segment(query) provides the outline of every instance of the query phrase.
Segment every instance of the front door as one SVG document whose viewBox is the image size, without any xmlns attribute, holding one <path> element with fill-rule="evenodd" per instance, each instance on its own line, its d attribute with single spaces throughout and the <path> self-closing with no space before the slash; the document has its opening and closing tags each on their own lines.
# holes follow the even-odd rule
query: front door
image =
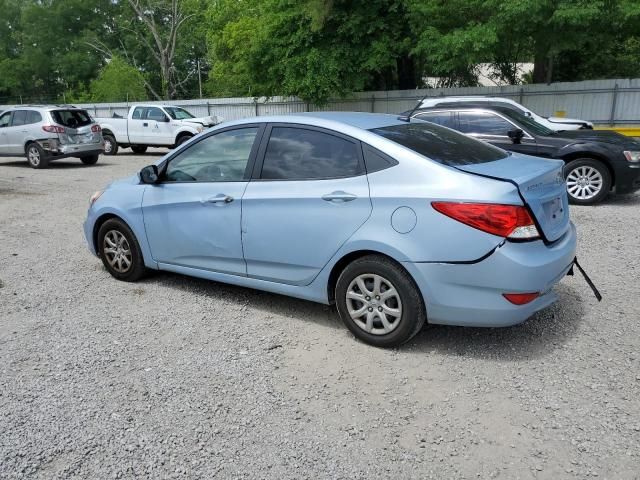
<svg viewBox="0 0 640 480">
<path fill-rule="evenodd" d="M 146 186 L 143 201 L 143 214 L 147 236 L 153 259 L 160 263 L 239 275 L 246 275 L 246 268 L 243 256 L 241 234 L 241 200 L 249 180 L 259 131 L 259 126 L 242 126 L 214 132 L 170 158 L 159 184 Z"/>
<path fill-rule="evenodd" d="M 530 155 L 536 155 L 538 152 L 537 143 L 530 135 L 525 132 L 523 137 L 518 144 L 512 141 L 507 132 L 520 128 L 496 113 L 484 111 L 458 111 L 457 129 L 461 132 L 487 142 L 504 149 Z"/>
<path fill-rule="evenodd" d="M 308 285 L 339 249 L 368 218 L 372 209 L 367 178 L 365 174 L 359 142 L 336 133 L 314 128 L 282 124 L 272 126 L 265 135 L 269 137 L 263 155 L 263 164 L 256 169 L 256 179 L 249 183 L 242 201 L 243 219 L 243 243 L 248 275 L 255 278 L 296 285 Z"/>
</svg>

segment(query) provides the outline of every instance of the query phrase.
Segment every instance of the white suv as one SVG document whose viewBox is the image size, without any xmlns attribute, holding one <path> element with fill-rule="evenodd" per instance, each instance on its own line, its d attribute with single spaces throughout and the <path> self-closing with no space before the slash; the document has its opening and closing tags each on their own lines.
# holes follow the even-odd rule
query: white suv
<svg viewBox="0 0 640 480">
<path fill-rule="evenodd" d="M 17 106 L 0 113 L 0 156 L 8 157 L 25 156 L 32 168 L 46 168 L 50 161 L 69 157 L 77 157 L 86 165 L 96 164 L 104 148 L 104 144 L 100 126 L 94 121 L 86 110 L 68 106 Z"/>
<path fill-rule="evenodd" d="M 427 98 L 422 101 L 419 108 L 429 108 L 461 103 L 470 104 L 488 103 L 512 108 L 531 118 L 537 122 L 554 131 L 589 129 L 593 129 L 593 123 L 583 120 L 560 117 L 543 117 L 528 109 L 514 100 L 501 97 L 471 96 L 445 96 L 443 97 L 437 97 Z"/>
</svg>

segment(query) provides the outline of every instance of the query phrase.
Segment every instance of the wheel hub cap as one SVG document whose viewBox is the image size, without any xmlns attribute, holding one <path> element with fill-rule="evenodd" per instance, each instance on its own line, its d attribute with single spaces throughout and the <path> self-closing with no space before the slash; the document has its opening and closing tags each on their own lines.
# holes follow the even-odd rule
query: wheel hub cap
<svg viewBox="0 0 640 480">
<path fill-rule="evenodd" d="M 103 247 L 104 255 L 109 265 L 116 271 L 120 273 L 125 273 L 131 268 L 132 262 L 132 255 L 130 247 L 126 238 L 122 233 L 116 230 L 111 230 L 104 236 Z"/>
<path fill-rule="evenodd" d="M 595 168 L 588 166 L 579 166 L 570 171 L 567 177 L 567 188 L 569 195 L 577 199 L 586 200 L 593 198 L 601 191 L 603 184 L 603 178 L 600 172 Z"/>
<path fill-rule="evenodd" d="M 362 274 L 355 278 L 348 287 L 346 297 L 347 308 L 351 318 L 357 326 L 368 333 L 376 335 L 384 335 L 390 333 L 399 325 L 402 315 L 402 306 L 399 294 L 390 281 L 379 275 L 373 274 Z"/>
</svg>

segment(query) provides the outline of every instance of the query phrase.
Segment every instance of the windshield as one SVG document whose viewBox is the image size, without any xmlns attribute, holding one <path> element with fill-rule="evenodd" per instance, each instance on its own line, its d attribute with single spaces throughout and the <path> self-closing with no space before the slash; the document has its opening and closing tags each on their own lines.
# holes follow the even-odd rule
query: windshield
<svg viewBox="0 0 640 480">
<path fill-rule="evenodd" d="M 166 112 L 169 114 L 172 119 L 177 120 L 181 120 L 186 119 L 195 118 L 193 115 L 184 109 L 177 107 L 165 107 Z"/>
<path fill-rule="evenodd" d="M 534 120 L 534 119 L 516 111 L 504 109 L 505 110 L 500 110 L 500 113 L 519 123 L 521 127 L 522 127 L 529 132 L 541 136 L 549 136 L 554 134 L 555 132 Z"/>
<path fill-rule="evenodd" d="M 457 166 L 484 163 L 506 158 L 509 153 L 501 149 L 446 128 L 427 122 L 415 122 L 373 129 L 370 131 L 412 150 L 439 163 L 450 166 Z"/>
</svg>

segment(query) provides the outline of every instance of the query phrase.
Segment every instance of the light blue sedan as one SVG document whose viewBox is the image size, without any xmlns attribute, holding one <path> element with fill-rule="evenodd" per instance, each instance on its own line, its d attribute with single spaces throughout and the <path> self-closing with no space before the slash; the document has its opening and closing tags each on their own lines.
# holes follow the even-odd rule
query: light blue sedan
<svg viewBox="0 0 640 480">
<path fill-rule="evenodd" d="M 93 195 L 84 228 L 89 250 L 101 258 L 107 270 L 118 280 L 136 281 L 148 270 L 164 270 L 335 305 L 342 319 L 355 336 L 372 345 L 390 347 L 408 341 L 425 323 L 492 327 L 518 324 L 557 299 L 552 289 L 572 267 L 576 246 L 576 230 L 571 222 L 562 171 L 563 162 L 510 153 L 437 125 L 390 115 L 357 113 L 317 113 L 292 116 L 261 117 L 226 123 L 206 131 L 134 176 L 115 182 Z"/>
</svg>

